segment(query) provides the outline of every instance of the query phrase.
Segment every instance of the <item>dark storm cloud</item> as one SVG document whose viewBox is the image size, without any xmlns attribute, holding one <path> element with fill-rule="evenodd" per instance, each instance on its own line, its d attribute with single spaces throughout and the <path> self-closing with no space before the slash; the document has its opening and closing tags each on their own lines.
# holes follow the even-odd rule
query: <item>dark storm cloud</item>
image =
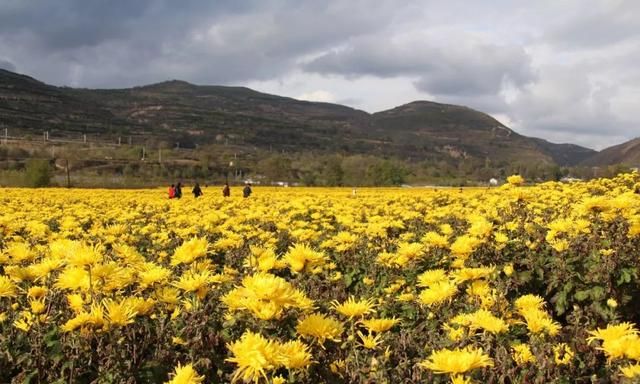
<svg viewBox="0 0 640 384">
<path fill-rule="evenodd" d="M 480 95 L 495 96 L 501 91 L 505 82 L 510 82 L 517 86 L 521 86 L 533 80 L 534 74 L 530 65 L 530 59 L 522 48 L 511 46 L 502 46 L 477 43 L 460 36 L 456 40 L 456 45 L 441 45 L 432 41 L 420 39 L 398 42 L 389 41 L 383 44 L 380 39 L 370 38 L 355 42 L 345 48 L 323 54 L 304 65 L 306 71 L 325 74 L 335 74 L 355 77 L 366 75 L 385 77 L 411 76 L 416 78 L 415 85 L 418 89 L 433 95 L 452 96 L 476 96 Z"/>
<path fill-rule="evenodd" d="M 267 79 L 290 71 L 302 55 L 332 46 L 347 36 L 355 36 L 377 28 L 379 16 L 388 6 L 383 1 L 372 7 L 362 3 L 275 1 L 97 1 L 65 0 L 55 2 L 35 1 L 27 2 L 11 1 L 0 6 L 0 47 L 21 47 L 15 49 L 32 74 L 52 83 L 102 87 L 127 86 L 179 77 L 193 82 L 216 83 L 235 83 L 255 79 Z M 37 63 L 46 57 L 46 66 Z"/>
<path fill-rule="evenodd" d="M 10 34 L 31 38 L 38 48 L 48 51 L 55 51 L 96 45 L 111 39 L 135 39 L 139 37 L 158 37 L 177 34 L 181 35 L 189 25 L 200 22 L 207 17 L 221 17 L 230 12 L 241 12 L 244 7 L 238 6 L 241 2 L 229 1 L 181 1 L 181 2 L 146 0 L 125 1 L 121 0 L 111 1 L 102 0 L 94 1 L 78 0 L 36 1 L 8 0 L 0 4 L 0 34 Z"/>
</svg>

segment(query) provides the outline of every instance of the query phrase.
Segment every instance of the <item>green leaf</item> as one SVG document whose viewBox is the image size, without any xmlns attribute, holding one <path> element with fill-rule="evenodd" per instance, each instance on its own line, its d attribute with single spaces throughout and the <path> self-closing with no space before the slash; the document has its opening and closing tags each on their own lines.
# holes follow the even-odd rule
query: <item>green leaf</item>
<svg viewBox="0 0 640 384">
<path fill-rule="evenodd" d="M 623 284 L 632 282 L 635 277 L 636 279 L 636 269 L 634 268 L 625 268 L 621 269 L 620 274 L 617 280 L 616 281 L 616 285 L 618 286 Z"/>
<path fill-rule="evenodd" d="M 567 306 L 567 293 L 563 291 L 563 292 L 558 293 L 555 297 L 555 308 L 558 315 L 559 315 L 563 314 L 566 310 Z"/>
<path fill-rule="evenodd" d="M 603 287 L 599 286 L 593 286 L 595 287 L 591 288 L 590 293 L 591 298 L 595 301 L 602 299 L 605 295 L 605 290 Z"/>
<path fill-rule="evenodd" d="M 574 293 L 574 297 L 577 301 L 581 302 L 585 300 L 589 297 L 589 290 L 579 290 L 581 291 L 576 291 L 575 295 Z"/>
<path fill-rule="evenodd" d="M 348 288 L 353 284 L 353 278 L 354 272 L 351 272 L 343 276 L 344 283 L 347 289 Z"/>
</svg>

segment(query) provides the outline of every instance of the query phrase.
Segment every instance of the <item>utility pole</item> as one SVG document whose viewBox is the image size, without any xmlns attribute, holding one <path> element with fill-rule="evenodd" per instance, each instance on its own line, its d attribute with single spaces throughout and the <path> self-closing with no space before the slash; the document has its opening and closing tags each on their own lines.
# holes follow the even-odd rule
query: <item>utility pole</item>
<svg viewBox="0 0 640 384">
<path fill-rule="evenodd" d="M 144 161 L 145 159 L 145 146 L 143 146 L 142 149 L 142 159 L 140 160 Z"/>
<path fill-rule="evenodd" d="M 4 129 L 4 144 L 7 145 L 8 143 L 8 129 L 6 126 Z"/>
<path fill-rule="evenodd" d="M 70 175 L 69 164 L 68 159 L 65 159 L 66 163 L 66 174 L 67 188 L 69 188 L 71 187 L 70 180 Z"/>
<path fill-rule="evenodd" d="M 226 174 L 225 179 L 225 183 L 228 184 L 228 181 L 229 173 L 231 169 L 231 167 L 235 166 L 234 165 L 234 162 L 232 161 L 229 162 L 229 167 Z"/>
</svg>

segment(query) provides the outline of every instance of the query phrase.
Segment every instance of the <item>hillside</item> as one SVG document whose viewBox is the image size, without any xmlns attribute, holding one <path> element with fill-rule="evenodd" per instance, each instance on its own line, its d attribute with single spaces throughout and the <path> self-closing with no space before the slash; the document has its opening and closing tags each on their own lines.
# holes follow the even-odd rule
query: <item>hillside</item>
<svg viewBox="0 0 640 384">
<path fill-rule="evenodd" d="M 0 69 L 0 125 L 11 130 L 11 134 L 23 134 L 27 133 L 41 136 L 43 131 L 48 131 L 52 134 L 87 133 L 98 133 L 105 134 L 121 132 L 135 134 L 143 128 L 134 122 L 116 117 L 110 110 L 101 105 L 86 99 L 76 97 L 71 89 L 54 87 L 38 81 L 30 77 Z"/>
<path fill-rule="evenodd" d="M 605 166 L 619 164 L 623 164 L 634 167 L 640 167 L 640 137 L 639 137 L 618 145 L 606 148 L 582 162 L 582 165 L 589 166 Z"/>
<path fill-rule="evenodd" d="M 104 106 L 118 117 L 137 124 L 144 125 L 170 133 L 174 141 L 179 140 L 186 146 L 209 143 L 223 136 L 237 142 L 253 146 L 292 151 L 311 149 L 331 148 L 336 134 L 344 135 L 346 139 L 366 121 L 368 114 L 345 106 L 323 103 L 314 103 L 260 93 L 244 87 L 198 86 L 175 80 L 147 86 L 120 90 L 70 90 L 73 94 Z"/>
<path fill-rule="evenodd" d="M 51 86 L 26 76 L 0 70 L 0 124 L 11 131 L 10 135 L 29 135 L 40 138 L 45 130 L 53 136 L 76 136 L 81 133 L 101 140 L 114 141 L 121 136 L 132 136 L 137 143 L 177 145 L 190 148 L 212 144 L 230 143 L 248 148 L 291 153 L 360 154 L 394 158 L 409 162 L 451 162 L 470 161 L 497 165 L 515 162 L 572 165 L 596 152 L 577 146 L 553 143 L 520 135 L 486 114 L 466 107 L 423 101 L 418 101 L 373 114 L 336 104 L 303 101 L 258 92 L 244 87 L 200 86 L 177 80 L 127 89 L 95 90 Z"/>
<path fill-rule="evenodd" d="M 533 138 L 539 148 L 553 158 L 557 164 L 569 166 L 575 166 L 599 153 L 591 149 L 572 144 L 558 144 L 549 142 L 543 139 Z"/>
<path fill-rule="evenodd" d="M 560 165 L 573 165 L 596 152 L 576 145 L 566 144 L 553 144 L 541 139 L 531 138 L 520 135 L 488 115 L 466 107 L 425 101 L 417 101 L 388 110 L 374 114 L 374 126 L 378 133 L 391 135 L 395 141 L 402 142 L 418 157 L 420 153 L 445 154 L 455 157 L 468 157 L 501 161 L 520 161 L 524 162 L 535 161 L 553 162 Z"/>
</svg>

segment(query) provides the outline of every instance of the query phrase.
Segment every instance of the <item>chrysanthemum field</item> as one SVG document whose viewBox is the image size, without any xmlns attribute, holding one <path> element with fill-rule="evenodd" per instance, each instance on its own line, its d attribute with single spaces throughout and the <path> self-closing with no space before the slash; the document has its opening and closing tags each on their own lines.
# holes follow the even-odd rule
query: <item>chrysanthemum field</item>
<svg viewBox="0 0 640 384">
<path fill-rule="evenodd" d="M 640 378 L 640 193 L 640 175 L 636 173 L 574 184 L 549 183 L 524 187 L 517 176 L 501 188 L 446 189 L 418 188 L 392 189 L 352 189 L 256 188 L 251 198 L 243 199 L 236 188 L 231 198 L 223 198 L 218 188 L 206 188 L 202 198 L 167 199 L 164 190 L 131 190 L 1 189 L 0 227 L 0 382 L 29 383 L 528 383 L 629 383 Z"/>
</svg>

